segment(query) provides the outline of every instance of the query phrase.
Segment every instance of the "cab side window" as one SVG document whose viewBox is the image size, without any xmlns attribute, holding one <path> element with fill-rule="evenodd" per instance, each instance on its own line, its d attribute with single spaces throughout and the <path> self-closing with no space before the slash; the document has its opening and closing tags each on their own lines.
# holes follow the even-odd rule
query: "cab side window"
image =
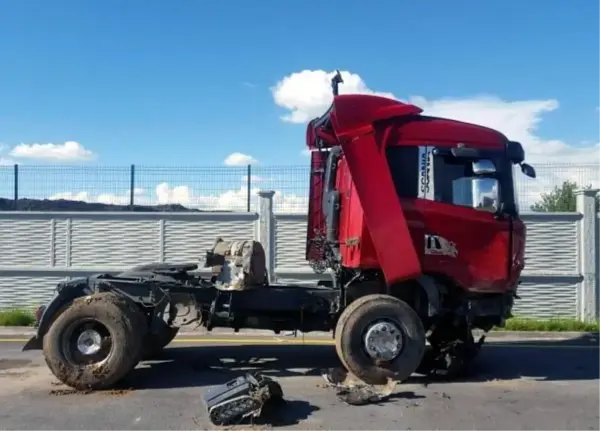
<svg viewBox="0 0 600 431">
<path fill-rule="evenodd" d="M 488 206 L 491 210 L 495 204 L 494 196 L 498 193 L 494 188 L 495 180 L 483 182 L 477 178 L 473 171 L 473 165 L 472 161 L 457 160 L 450 157 L 434 156 L 432 151 L 437 147 L 433 145 L 422 145 L 420 146 L 394 146 L 386 148 L 386 154 L 389 168 L 398 196 L 408 198 L 420 198 L 452 205 L 463 206 L 486 210 Z"/>
<path fill-rule="evenodd" d="M 471 206 L 472 204 L 472 182 L 473 174 L 470 163 L 460 162 L 454 162 L 442 157 L 435 157 L 433 165 L 434 189 L 434 200 L 440 202 L 449 204 Z"/>
<path fill-rule="evenodd" d="M 456 160 L 450 157 L 435 156 L 433 164 L 434 200 L 453 205 L 464 206 L 487 212 L 495 212 L 498 208 L 499 193 L 497 180 L 482 173 L 482 169 L 495 171 L 497 168 L 491 160 L 482 160 L 476 162 L 479 171 L 476 175 L 473 161 Z"/>
</svg>

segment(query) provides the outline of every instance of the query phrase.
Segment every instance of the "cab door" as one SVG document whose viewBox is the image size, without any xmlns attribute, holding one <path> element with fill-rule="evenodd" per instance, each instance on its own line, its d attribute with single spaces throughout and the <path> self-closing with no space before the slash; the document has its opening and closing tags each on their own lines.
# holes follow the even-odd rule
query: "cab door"
<svg viewBox="0 0 600 431">
<path fill-rule="evenodd" d="M 435 144 L 405 147 L 401 146 L 388 148 L 388 160 L 399 159 L 408 167 L 412 159 L 417 169 L 411 177 L 418 179 L 409 185 L 401 179 L 409 177 L 404 169 L 397 172 L 397 188 L 410 227 L 413 240 L 425 273 L 435 273 L 448 277 L 464 288 L 472 291 L 487 292 L 504 290 L 509 278 L 509 260 L 511 245 L 511 224 L 508 217 L 502 216 L 498 210 L 500 203 L 500 187 L 495 160 L 474 161 L 434 155 Z M 403 156 L 391 156 L 396 151 L 403 152 Z"/>
</svg>

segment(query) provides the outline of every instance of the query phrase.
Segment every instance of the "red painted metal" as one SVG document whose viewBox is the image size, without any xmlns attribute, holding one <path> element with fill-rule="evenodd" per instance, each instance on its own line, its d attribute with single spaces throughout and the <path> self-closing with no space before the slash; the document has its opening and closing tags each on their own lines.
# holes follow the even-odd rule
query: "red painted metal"
<svg viewBox="0 0 600 431">
<path fill-rule="evenodd" d="M 321 261 L 324 257 L 323 250 L 315 240 L 318 236 L 324 236 L 326 227 L 322 204 L 324 185 L 324 179 L 323 174 L 327 158 L 327 153 L 320 151 L 313 151 L 311 154 L 311 165 L 310 178 L 308 218 L 307 229 L 307 237 L 305 257 L 307 261 Z"/>
<path fill-rule="evenodd" d="M 314 130 L 310 124 L 307 133 L 307 145 L 314 149 L 316 135 L 326 140 L 326 146 L 341 145 L 344 154 L 338 165 L 336 187 L 341 197 L 339 228 L 340 251 L 343 265 L 356 268 L 380 268 L 389 284 L 415 277 L 423 273 L 444 275 L 468 291 L 499 292 L 513 288 L 522 269 L 525 232 L 523 222 L 515 220 L 511 239 L 511 226 L 509 221 L 496 219 L 493 214 L 428 200 L 398 198 L 387 163 L 385 149 L 390 145 L 417 146 L 435 142 L 437 146 L 455 146 L 458 142 L 481 148 L 504 148 L 506 137 L 498 131 L 472 124 L 446 119 L 422 116 L 419 107 L 380 97 L 365 95 L 342 95 L 335 98 L 327 120 L 319 123 L 327 125 L 325 129 Z M 456 256 L 425 255 L 425 238 L 426 234 L 436 234 L 452 240 L 459 252 Z M 315 206 L 321 208 L 321 196 L 315 189 L 319 187 L 311 179 L 311 200 L 318 199 L 309 212 L 309 226 L 324 222 L 322 213 L 314 210 Z"/>
<path fill-rule="evenodd" d="M 356 215 L 346 217 L 340 228 L 356 236 L 359 243 L 366 226 L 379 264 L 388 284 L 414 278 L 421 275 L 421 267 L 400 202 L 396 197 L 396 190 L 388 167 L 384 146 L 376 138 L 373 122 L 419 114 L 422 110 L 415 106 L 376 96 L 343 95 L 335 97 L 331 119 L 334 132 L 340 142 L 353 183 L 349 197 L 354 191 L 358 196 L 349 198 L 353 204 L 348 214 L 358 213 L 356 206 L 359 202 L 362 209 L 363 217 Z M 352 249 L 345 246 L 342 255 L 342 261 L 353 262 Z M 344 241 L 352 246 L 352 236 Z"/>
<path fill-rule="evenodd" d="M 505 290 L 509 276 L 509 256 L 510 226 L 508 220 L 496 220 L 493 214 L 481 211 L 475 211 L 470 208 L 420 199 L 413 199 L 403 201 L 403 207 L 412 229 L 413 239 L 424 245 L 424 235 L 434 233 L 452 241 L 457 251 L 456 257 L 440 255 L 424 255 L 424 247 L 419 248 L 419 256 L 425 273 L 443 275 L 469 291 L 478 292 L 496 292 Z"/>
<path fill-rule="evenodd" d="M 385 155 L 375 139 L 374 130 L 342 143 L 345 159 L 353 180 L 353 189 L 358 197 L 354 199 L 360 202 L 364 218 L 364 223 L 368 229 L 376 256 L 388 284 L 414 278 L 421 275 L 421 267 L 400 202 L 396 197 L 396 192 L 391 175 L 388 168 Z M 349 230 L 358 230 L 359 226 L 352 226 L 356 222 L 362 228 L 362 221 L 350 216 L 347 220 Z M 348 257 L 342 254 L 343 259 Z"/>
<path fill-rule="evenodd" d="M 335 133 L 338 139 L 342 141 L 347 139 L 351 139 L 359 135 L 362 128 L 369 130 L 374 122 L 420 114 L 423 110 L 416 106 L 377 96 L 365 95 L 341 95 L 334 98 L 334 109 L 331 115 Z"/>
</svg>

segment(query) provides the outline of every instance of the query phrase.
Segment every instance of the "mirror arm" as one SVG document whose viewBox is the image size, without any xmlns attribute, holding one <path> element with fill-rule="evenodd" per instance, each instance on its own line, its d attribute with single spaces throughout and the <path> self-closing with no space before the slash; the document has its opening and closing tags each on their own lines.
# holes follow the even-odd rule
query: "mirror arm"
<svg viewBox="0 0 600 431">
<path fill-rule="evenodd" d="M 504 202 L 501 202 L 497 210 L 494 215 L 494 218 L 497 220 L 503 221 L 504 220 L 507 218 L 507 215 L 504 209 L 505 205 Z"/>
</svg>

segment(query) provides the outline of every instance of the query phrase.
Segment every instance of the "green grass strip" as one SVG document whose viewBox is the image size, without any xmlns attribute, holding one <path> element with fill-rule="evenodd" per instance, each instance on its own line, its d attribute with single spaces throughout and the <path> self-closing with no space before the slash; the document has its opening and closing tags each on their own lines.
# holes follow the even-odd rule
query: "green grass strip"
<svg viewBox="0 0 600 431">
<path fill-rule="evenodd" d="M 494 331 L 523 331 L 546 332 L 599 332 L 600 328 L 599 321 L 582 322 L 571 318 L 561 318 L 541 319 L 521 317 L 514 317 L 507 320 L 505 328 L 495 328 Z M 32 326 L 35 320 L 33 312 L 29 309 L 11 309 L 9 310 L 0 310 L 0 326 Z"/>
<path fill-rule="evenodd" d="M 4 310 L 0 311 L 0 326 L 32 326 L 35 321 L 34 315 L 32 311 L 27 309 L 12 309 L 10 310 Z"/>
</svg>

